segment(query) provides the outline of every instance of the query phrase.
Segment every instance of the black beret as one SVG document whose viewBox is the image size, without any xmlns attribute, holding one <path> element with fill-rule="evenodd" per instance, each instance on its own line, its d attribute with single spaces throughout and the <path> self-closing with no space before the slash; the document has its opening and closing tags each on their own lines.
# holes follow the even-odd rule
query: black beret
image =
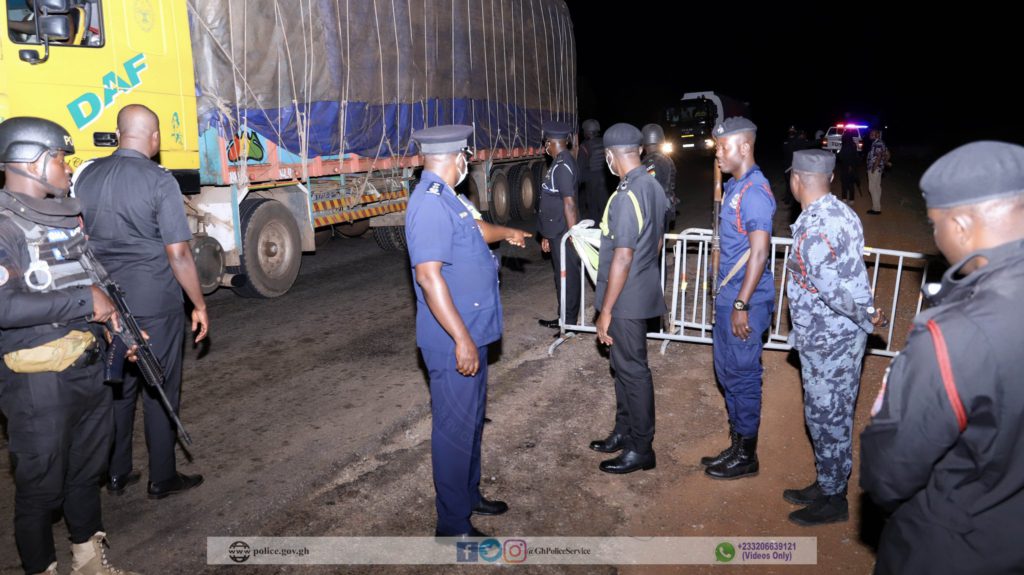
<svg viewBox="0 0 1024 575">
<path fill-rule="evenodd" d="M 468 140 L 473 131 L 471 126 L 454 124 L 430 127 L 414 132 L 411 136 L 419 145 L 422 154 L 441 154 L 458 152 L 468 146 Z"/>
<path fill-rule="evenodd" d="M 941 157 L 928 168 L 920 180 L 920 186 L 928 208 L 949 208 L 1024 193 L 1024 146 L 994 141 L 978 141 L 961 146 Z"/>
<path fill-rule="evenodd" d="M 810 173 L 829 174 L 833 173 L 836 161 L 836 157 L 833 153 L 823 150 L 798 150 L 793 153 L 793 159 L 792 164 L 786 171 L 794 170 L 800 172 Z"/>
<path fill-rule="evenodd" d="M 757 128 L 755 124 L 747 118 L 740 116 L 727 118 L 715 126 L 713 133 L 713 137 L 718 138 L 723 137 L 742 132 L 751 131 L 756 132 Z"/>
<path fill-rule="evenodd" d="M 605 147 L 623 147 L 628 146 L 639 147 L 642 142 L 642 133 L 639 129 L 632 125 L 627 123 L 617 123 L 606 130 L 604 134 L 603 141 Z"/>
</svg>

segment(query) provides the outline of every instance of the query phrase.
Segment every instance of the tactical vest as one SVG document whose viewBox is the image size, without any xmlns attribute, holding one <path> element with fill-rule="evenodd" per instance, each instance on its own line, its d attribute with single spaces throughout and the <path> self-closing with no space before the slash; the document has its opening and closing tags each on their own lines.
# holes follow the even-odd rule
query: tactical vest
<svg viewBox="0 0 1024 575">
<path fill-rule="evenodd" d="M 29 221 L 9 210 L 0 209 L 0 217 L 7 217 L 19 227 L 24 235 L 30 258 L 29 268 L 22 275 L 23 283 L 29 291 L 43 293 L 75 286 L 90 286 L 92 282 L 89 276 L 77 259 L 85 243 L 86 239 L 81 227 L 67 229 L 46 226 Z"/>
</svg>

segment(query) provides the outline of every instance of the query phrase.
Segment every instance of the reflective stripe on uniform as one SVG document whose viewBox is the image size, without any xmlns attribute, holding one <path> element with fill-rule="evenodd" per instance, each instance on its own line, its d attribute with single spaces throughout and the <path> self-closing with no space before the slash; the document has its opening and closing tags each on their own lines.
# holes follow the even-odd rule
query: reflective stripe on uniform
<svg viewBox="0 0 1024 575">
<path fill-rule="evenodd" d="M 614 237 L 610 235 L 610 231 L 608 225 L 608 211 L 611 204 L 615 197 L 620 193 L 617 189 L 609 199 L 606 205 L 600 225 L 601 230 L 603 235 L 610 237 L 614 240 Z M 626 194 L 631 200 L 636 213 L 639 226 L 639 232 L 642 232 L 644 221 L 642 212 L 638 200 L 631 190 L 627 190 Z"/>
</svg>

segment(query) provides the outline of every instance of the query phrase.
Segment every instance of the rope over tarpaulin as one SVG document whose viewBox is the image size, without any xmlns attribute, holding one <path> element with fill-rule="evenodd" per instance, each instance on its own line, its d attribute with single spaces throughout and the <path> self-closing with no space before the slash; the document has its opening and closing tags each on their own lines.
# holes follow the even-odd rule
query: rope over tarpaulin
<svg viewBox="0 0 1024 575">
<path fill-rule="evenodd" d="M 353 153 L 366 157 L 385 157 L 415 153 L 410 137 L 413 130 L 448 122 L 475 125 L 474 144 L 479 149 L 541 146 L 541 123 L 549 118 L 576 125 L 575 47 L 568 10 L 562 0 L 188 0 L 201 132 L 213 127 L 227 137 L 243 128 L 253 130 L 285 150 L 303 158 Z"/>
</svg>

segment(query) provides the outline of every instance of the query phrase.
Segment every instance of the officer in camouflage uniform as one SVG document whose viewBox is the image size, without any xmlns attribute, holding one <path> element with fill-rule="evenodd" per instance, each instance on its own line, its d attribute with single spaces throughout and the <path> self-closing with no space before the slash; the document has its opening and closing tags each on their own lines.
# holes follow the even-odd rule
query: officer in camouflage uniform
<svg viewBox="0 0 1024 575">
<path fill-rule="evenodd" d="M 823 150 L 807 150 L 794 152 L 789 184 L 803 211 L 792 227 L 793 246 L 787 264 L 787 286 L 792 324 L 790 343 L 799 352 L 804 390 L 805 417 L 813 445 L 818 479 L 807 488 L 785 490 L 783 496 L 789 502 L 807 506 L 790 514 L 790 520 L 800 525 L 810 526 L 848 520 L 847 482 L 852 466 L 852 426 L 866 341 L 875 324 L 883 322 L 882 312 L 873 309 L 873 298 L 863 258 L 864 242 L 862 225 L 853 211 L 829 191 L 835 165 L 835 155 Z"/>
</svg>

